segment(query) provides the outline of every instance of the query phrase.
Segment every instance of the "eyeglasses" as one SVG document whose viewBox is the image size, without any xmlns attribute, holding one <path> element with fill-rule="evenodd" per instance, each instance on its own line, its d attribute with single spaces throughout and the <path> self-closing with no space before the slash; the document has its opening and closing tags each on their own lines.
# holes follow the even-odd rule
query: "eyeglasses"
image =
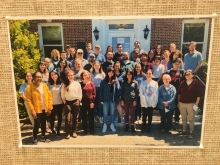
<svg viewBox="0 0 220 165">
<path fill-rule="evenodd" d="M 39 79 L 43 78 L 41 76 L 36 76 L 35 78 Z"/>
<path fill-rule="evenodd" d="M 121 47 L 116 47 L 119 48 L 123 48 Z"/>
<path fill-rule="evenodd" d="M 77 54 L 82 54 L 82 52 L 78 52 Z"/>
</svg>

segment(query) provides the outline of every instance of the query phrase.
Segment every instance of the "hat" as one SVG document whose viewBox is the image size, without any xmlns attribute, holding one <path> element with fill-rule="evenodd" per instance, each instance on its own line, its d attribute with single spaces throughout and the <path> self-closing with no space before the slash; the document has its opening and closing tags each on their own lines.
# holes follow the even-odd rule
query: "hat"
<svg viewBox="0 0 220 165">
<path fill-rule="evenodd" d="M 95 58 L 95 56 L 92 52 L 89 57 L 91 57 L 91 56 Z"/>
<path fill-rule="evenodd" d="M 98 45 L 96 45 L 95 48 L 100 48 L 98 49 L 102 48 Z"/>
</svg>

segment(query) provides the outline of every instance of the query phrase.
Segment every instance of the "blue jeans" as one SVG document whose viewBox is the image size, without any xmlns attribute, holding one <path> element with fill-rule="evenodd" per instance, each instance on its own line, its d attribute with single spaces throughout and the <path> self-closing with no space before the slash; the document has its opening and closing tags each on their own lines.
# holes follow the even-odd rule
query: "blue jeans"
<svg viewBox="0 0 220 165">
<path fill-rule="evenodd" d="M 111 101 L 109 102 L 104 102 L 103 107 L 103 123 L 106 124 L 107 124 L 107 120 L 109 107 L 110 105 L 110 122 L 113 123 L 114 123 L 114 119 L 115 107 L 115 101 Z"/>
<path fill-rule="evenodd" d="M 172 118 L 174 111 L 174 109 L 169 109 L 169 112 L 165 113 L 165 109 L 160 109 L 159 107 L 159 112 L 161 116 L 161 129 L 163 129 L 167 131 L 171 130 L 172 128 Z"/>
<path fill-rule="evenodd" d="M 96 87 L 96 97 L 94 107 L 94 116 L 95 118 L 98 114 L 99 117 L 103 117 L 103 106 L 100 101 L 101 100 L 100 95 L 100 88 L 98 87 Z"/>
</svg>

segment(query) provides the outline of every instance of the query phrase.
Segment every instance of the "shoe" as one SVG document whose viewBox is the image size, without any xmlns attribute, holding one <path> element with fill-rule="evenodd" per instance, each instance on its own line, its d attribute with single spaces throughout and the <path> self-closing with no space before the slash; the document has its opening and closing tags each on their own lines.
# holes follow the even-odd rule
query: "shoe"
<svg viewBox="0 0 220 165">
<path fill-rule="evenodd" d="M 57 137 L 60 137 L 60 131 L 57 131 Z"/>
<path fill-rule="evenodd" d="M 121 123 L 125 123 L 125 121 L 124 117 L 121 117 Z"/>
<path fill-rule="evenodd" d="M 41 133 L 41 128 L 38 128 L 38 133 Z"/>
<path fill-rule="evenodd" d="M 179 121 L 175 121 L 175 125 L 179 125 Z"/>
<path fill-rule="evenodd" d="M 66 139 L 70 139 L 70 134 L 67 134 Z"/>
<path fill-rule="evenodd" d="M 46 128 L 46 132 L 49 133 L 51 133 L 51 131 L 49 127 L 47 126 Z"/>
<path fill-rule="evenodd" d="M 36 141 L 35 139 L 33 142 L 33 145 L 37 145 L 38 143 L 37 139 Z"/>
<path fill-rule="evenodd" d="M 87 131 L 83 131 L 83 136 L 87 135 Z"/>
<path fill-rule="evenodd" d="M 52 135 L 56 135 L 56 133 L 52 128 Z"/>
<path fill-rule="evenodd" d="M 125 132 L 128 132 L 129 130 L 129 124 L 126 124 L 125 128 Z"/>
<path fill-rule="evenodd" d="M 138 124 L 142 124 L 143 123 L 141 117 L 138 121 Z"/>
<path fill-rule="evenodd" d="M 98 122 L 94 116 L 94 123 L 97 123 Z"/>
<path fill-rule="evenodd" d="M 100 123 L 103 123 L 103 117 L 100 117 L 99 120 Z"/>
<path fill-rule="evenodd" d="M 113 123 L 111 123 L 110 127 L 112 131 L 112 132 L 116 132 L 116 130 Z"/>
<path fill-rule="evenodd" d="M 161 133 L 165 133 L 165 130 L 163 129 L 162 128 Z"/>
<path fill-rule="evenodd" d="M 135 130 L 134 125 L 131 125 L 131 132 L 134 133 L 135 133 Z"/>
<path fill-rule="evenodd" d="M 77 138 L 77 135 L 75 131 L 72 136 L 74 137 L 72 138 Z"/>
<path fill-rule="evenodd" d="M 93 135 L 94 135 L 94 130 L 90 130 L 90 134 Z"/>
<path fill-rule="evenodd" d="M 118 123 L 118 117 L 115 117 L 115 118 L 114 122 L 117 123 Z"/>
<path fill-rule="evenodd" d="M 172 134 L 171 130 L 170 130 L 166 132 L 169 134 Z"/>
<path fill-rule="evenodd" d="M 107 129 L 107 125 L 103 125 L 103 127 L 102 132 L 105 133 Z"/>
<path fill-rule="evenodd" d="M 48 139 L 44 136 L 42 136 L 40 140 L 42 142 L 49 143 L 51 141 Z"/>
</svg>

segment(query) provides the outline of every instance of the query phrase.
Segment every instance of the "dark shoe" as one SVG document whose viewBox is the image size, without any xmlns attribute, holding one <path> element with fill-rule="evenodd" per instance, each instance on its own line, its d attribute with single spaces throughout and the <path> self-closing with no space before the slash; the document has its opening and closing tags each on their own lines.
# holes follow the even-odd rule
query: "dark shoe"
<svg viewBox="0 0 220 165">
<path fill-rule="evenodd" d="M 182 131 L 180 131 L 179 130 L 178 135 L 187 135 L 187 133 Z"/>
<path fill-rule="evenodd" d="M 33 145 L 37 145 L 38 143 L 37 139 L 36 141 L 35 139 L 33 142 Z"/>
<path fill-rule="evenodd" d="M 57 137 L 60 137 L 60 131 L 57 131 Z"/>
<path fill-rule="evenodd" d="M 166 132 L 169 134 L 172 134 L 171 130 L 170 130 Z"/>
<path fill-rule="evenodd" d="M 83 131 L 83 136 L 87 135 L 87 131 Z"/>
<path fill-rule="evenodd" d="M 125 127 L 125 132 L 128 132 L 129 130 L 129 125 L 127 123 Z"/>
<path fill-rule="evenodd" d="M 90 134 L 93 135 L 94 135 L 94 130 L 90 130 Z"/>
<path fill-rule="evenodd" d="M 149 133 L 151 132 L 151 129 L 149 128 L 147 128 L 146 132 Z"/>
<path fill-rule="evenodd" d="M 42 136 L 40 140 L 42 142 L 49 143 L 51 141 L 48 139 L 44 136 Z"/>
<path fill-rule="evenodd" d="M 175 121 L 175 125 L 179 125 L 179 121 Z"/>
<path fill-rule="evenodd" d="M 144 133 L 146 129 L 145 127 L 142 127 L 141 132 Z"/>
<path fill-rule="evenodd" d="M 134 125 L 131 125 L 131 132 L 134 133 L 135 133 L 135 130 Z"/>
<path fill-rule="evenodd" d="M 52 135 L 56 135 L 56 133 L 52 128 Z"/>
</svg>

